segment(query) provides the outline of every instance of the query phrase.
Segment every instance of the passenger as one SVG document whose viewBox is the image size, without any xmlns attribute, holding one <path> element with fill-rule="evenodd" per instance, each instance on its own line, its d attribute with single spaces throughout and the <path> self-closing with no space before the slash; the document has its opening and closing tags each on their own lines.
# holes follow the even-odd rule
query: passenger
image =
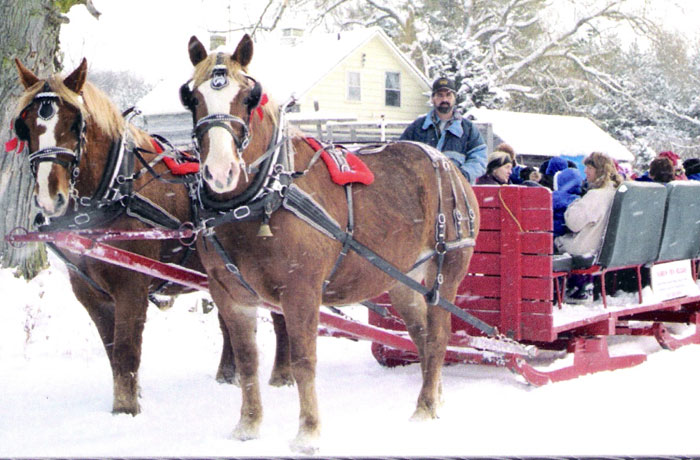
<svg viewBox="0 0 700 460">
<path fill-rule="evenodd" d="M 589 190 L 580 198 L 570 204 L 564 214 L 565 225 L 573 233 L 567 233 L 554 239 L 555 246 L 559 252 L 575 255 L 595 255 L 599 252 L 602 241 L 604 231 L 617 187 L 622 183 L 622 179 L 617 172 L 613 160 L 604 153 L 594 152 L 584 160 L 585 174 Z M 566 296 L 567 302 L 578 303 L 586 302 L 593 297 L 593 284 L 591 275 L 571 275 L 567 281 L 567 287 Z"/>
<path fill-rule="evenodd" d="M 531 166 L 525 166 L 520 171 L 520 180 L 522 185 L 531 186 L 541 186 L 540 182 L 542 178 L 542 176 L 538 170 Z"/>
<path fill-rule="evenodd" d="M 429 113 L 416 119 L 401 135 L 400 140 L 418 141 L 434 147 L 442 152 L 456 164 L 460 171 L 472 184 L 485 172 L 487 159 L 486 146 L 481 135 L 476 127 L 455 110 L 456 98 L 456 92 L 454 82 L 444 77 L 440 77 L 433 82 L 431 101 L 434 107 Z"/>
<path fill-rule="evenodd" d="M 648 173 L 649 178 L 654 182 L 665 184 L 675 179 L 675 170 L 672 161 L 668 158 L 659 156 L 651 161 Z"/>
<path fill-rule="evenodd" d="M 664 157 L 669 159 L 672 163 L 674 168 L 675 174 L 674 180 L 687 180 L 683 167 L 680 156 L 675 153 L 671 151 L 665 151 L 658 154 L 657 157 Z"/>
<path fill-rule="evenodd" d="M 584 160 L 586 178 L 590 189 L 579 199 L 570 204 L 565 213 L 565 224 L 574 233 L 567 233 L 555 239 L 555 245 L 560 252 L 566 252 L 572 255 L 593 255 L 597 254 L 602 243 L 602 237 L 615 192 L 622 180 L 616 170 L 612 159 L 603 153 L 594 152 Z"/>
<path fill-rule="evenodd" d="M 688 180 L 684 173 L 683 166 L 680 162 L 680 157 L 672 151 L 665 151 L 658 154 L 656 158 L 665 158 L 671 161 L 672 165 L 674 169 L 674 180 Z M 649 171 L 646 171 L 640 176 L 635 179 L 636 181 L 645 182 L 650 182 L 654 181 L 650 176 Z"/>
<path fill-rule="evenodd" d="M 577 168 L 568 168 L 564 170 L 557 172 L 554 177 L 554 190 L 552 194 L 553 220 L 553 235 L 556 237 L 563 235 L 570 230 L 565 226 L 565 212 L 569 205 L 577 199 L 581 197 L 582 193 L 583 176 Z"/>
<path fill-rule="evenodd" d="M 569 167 L 566 159 L 559 157 L 553 157 L 548 160 L 541 165 L 540 169 L 540 173 L 542 173 L 542 178 L 539 183 L 553 191 L 553 178 L 556 173 Z"/>
<path fill-rule="evenodd" d="M 633 175 L 634 173 L 631 164 L 627 162 L 617 162 L 615 159 L 614 161 L 618 174 L 621 176 L 623 180 L 633 180 Z"/>
<path fill-rule="evenodd" d="M 509 181 L 509 183 L 518 185 L 522 183 L 520 176 L 520 171 L 525 167 L 518 163 L 516 158 L 516 154 L 512 146 L 506 143 L 501 143 L 496 147 L 494 151 L 499 151 L 507 153 L 510 157 L 512 162 L 512 169 Z"/>
<path fill-rule="evenodd" d="M 511 157 L 508 153 L 501 151 L 493 151 L 488 157 L 488 162 L 486 172 L 487 173 L 477 179 L 476 184 L 481 185 L 507 185 L 511 183 L 510 180 L 513 164 Z"/>
<path fill-rule="evenodd" d="M 683 165 L 686 175 L 689 180 L 693 180 L 700 181 L 700 158 L 691 158 L 684 161 Z"/>
</svg>

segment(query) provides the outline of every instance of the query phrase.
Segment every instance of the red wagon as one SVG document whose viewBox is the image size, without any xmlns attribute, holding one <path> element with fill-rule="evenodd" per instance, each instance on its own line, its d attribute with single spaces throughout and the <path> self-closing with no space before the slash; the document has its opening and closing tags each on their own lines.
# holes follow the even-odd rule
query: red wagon
<svg viewBox="0 0 700 460">
<path fill-rule="evenodd" d="M 700 291 L 697 287 L 697 259 L 700 248 L 700 184 L 687 182 L 667 186 L 626 183 L 616 196 L 599 261 L 553 255 L 551 192 L 544 187 L 516 187 L 475 186 L 482 217 L 480 232 L 468 274 L 459 288 L 456 304 L 469 313 L 498 328 L 500 332 L 524 344 L 535 345 L 538 350 L 554 350 L 573 353 L 573 363 L 550 371 L 537 370 L 526 357 L 505 354 L 496 356 L 490 353 L 474 352 L 468 358 L 448 356 L 451 361 L 494 364 L 508 367 L 524 376 L 528 382 L 539 385 L 549 382 L 570 379 L 587 373 L 632 366 L 645 361 L 646 355 L 609 356 L 606 336 L 619 335 L 654 335 L 663 347 L 673 349 L 688 343 L 700 343 L 698 324 L 700 305 Z M 648 289 L 644 290 L 637 278 L 638 294 L 625 296 L 623 303 L 612 301 L 605 285 L 615 284 L 615 278 L 622 273 L 637 275 L 653 266 L 662 267 L 672 260 L 678 272 L 675 283 L 686 289 L 661 297 Z M 601 299 L 586 305 L 562 305 L 561 285 L 570 273 L 592 274 L 601 280 Z M 416 360 L 416 355 L 375 343 L 372 349 L 377 361 L 387 365 L 396 365 Z M 382 317 L 370 311 L 369 323 L 391 330 L 402 330 L 402 323 L 394 316 Z M 478 335 L 479 331 L 453 317 L 453 343 L 458 344 L 460 337 Z M 665 323 L 689 323 L 696 326 L 695 332 L 679 339 L 669 333 Z M 389 307 L 386 296 L 376 300 Z"/>
</svg>

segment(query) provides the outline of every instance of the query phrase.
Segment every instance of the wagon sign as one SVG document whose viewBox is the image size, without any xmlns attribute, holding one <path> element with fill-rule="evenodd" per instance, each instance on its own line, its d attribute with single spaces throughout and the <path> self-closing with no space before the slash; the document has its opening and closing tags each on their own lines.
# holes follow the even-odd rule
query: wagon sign
<svg viewBox="0 0 700 460">
<path fill-rule="evenodd" d="M 695 282 L 692 276 L 691 260 L 681 260 L 654 265 L 651 269 L 651 286 L 655 296 L 659 300 L 666 300 L 689 296 L 695 296 L 700 295 L 700 289 Z"/>
</svg>

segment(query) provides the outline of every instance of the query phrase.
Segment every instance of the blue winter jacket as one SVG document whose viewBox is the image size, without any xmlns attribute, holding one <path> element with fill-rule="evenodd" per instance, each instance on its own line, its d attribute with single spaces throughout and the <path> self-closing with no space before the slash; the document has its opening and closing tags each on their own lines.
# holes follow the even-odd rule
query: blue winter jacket
<svg viewBox="0 0 700 460">
<path fill-rule="evenodd" d="M 406 128 L 399 140 L 408 140 L 422 142 L 438 149 L 454 162 L 465 177 L 473 184 L 477 178 L 483 175 L 486 170 L 486 161 L 487 157 L 486 146 L 481 135 L 476 127 L 469 121 L 458 115 L 449 121 L 446 128 L 438 138 L 437 117 L 432 109 L 428 114 L 418 118 Z"/>
<path fill-rule="evenodd" d="M 565 225 L 564 213 L 569 205 L 581 196 L 582 192 L 582 185 L 584 178 L 578 169 L 574 168 L 567 168 L 556 173 L 554 177 L 554 190 L 552 193 L 553 219 L 553 236 L 560 236 L 569 231 Z"/>
<path fill-rule="evenodd" d="M 687 178 L 690 180 L 700 181 L 700 173 L 694 173 L 696 174 L 691 174 L 687 175 Z"/>
</svg>

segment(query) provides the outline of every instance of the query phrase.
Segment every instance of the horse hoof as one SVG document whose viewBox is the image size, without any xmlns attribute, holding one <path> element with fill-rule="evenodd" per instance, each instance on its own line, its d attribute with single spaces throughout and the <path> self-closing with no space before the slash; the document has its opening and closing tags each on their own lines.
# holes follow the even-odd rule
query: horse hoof
<svg viewBox="0 0 700 460">
<path fill-rule="evenodd" d="M 254 425 L 245 424 L 239 423 L 233 431 L 233 437 L 240 441 L 246 441 L 259 438 L 259 424 Z"/>
<path fill-rule="evenodd" d="M 235 369 L 231 366 L 225 366 L 227 367 L 221 368 L 217 371 L 216 380 L 218 383 L 227 384 L 231 384 L 236 386 L 240 386 L 240 382 L 239 375 L 235 371 Z"/>
<path fill-rule="evenodd" d="M 273 372 L 268 383 L 271 386 L 277 387 L 290 386 L 294 386 L 295 382 L 293 377 L 290 372 Z"/>
<path fill-rule="evenodd" d="M 140 413 L 140 407 L 138 403 L 134 405 L 119 404 L 115 402 L 112 410 L 112 414 L 116 415 L 121 414 L 125 414 L 135 416 Z"/>
<path fill-rule="evenodd" d="M 424 421 L 436 419 L 438 418 L 436 411 L 423 407 L 418 407 L 413 414 L 410 419 L 412 421 Z"/>
<path fill-rule="evenodd" d="M 315 437 L 298 435 L 294 440 L 290 442 L 290 449 L 294 452 L 299 454 L 311 456 L 317 454 L 319 450 L 318 443 L 318 439 Z"/>
</svg>

